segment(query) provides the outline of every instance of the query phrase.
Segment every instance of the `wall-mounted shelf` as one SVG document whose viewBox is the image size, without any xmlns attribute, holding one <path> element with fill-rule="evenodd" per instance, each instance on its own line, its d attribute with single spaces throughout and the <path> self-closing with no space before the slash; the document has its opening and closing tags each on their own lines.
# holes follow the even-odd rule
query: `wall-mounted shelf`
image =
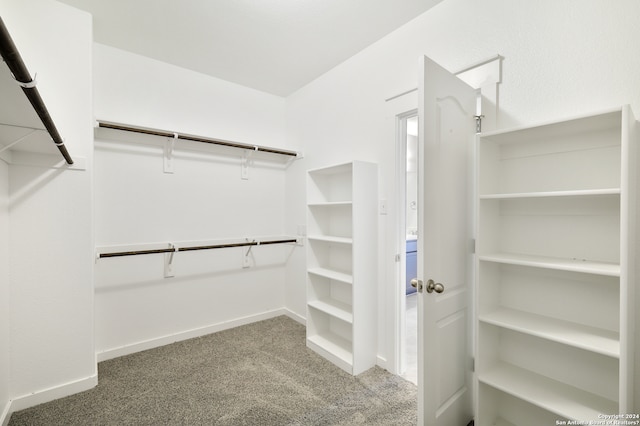
<svg viewBox="0 0 640 426">
<path fill-rule="evenodd" d="M 0 92 L 2 96 L 0 100 L 0 158 L 9 163 L 13 163 L 13 152 L 21 152 L 62 156 L 67 165 L 75 164 L 65 147 L 64 142 L 49 113 L 40 95 L 35 81 L 31 76 L 1 18 L 0 19 L 0 54 L 3 59 L 3 65 L 0 65 Z"/>
<path fill-rule="evenodd" d="M 272 164 L 284 164 L 285 167 L 296 159 L 302 158 L 302 154 L 296 151 L 238 142 L 216 138 L 200 136 L 164 130 L 107 121 L 99 120 L 96 123 L 96 136 L 101 140 L 110 140 L 138 144 L 155 145 L 162 144 L 164 173 L 174 173 L 174 164 L 177 152 L 184 151 L 191 151 L 227 157 L 239 157 L 241 170 L 240 176 L 244 180 L 249 180 L 249 168 L 257 161 Z"/>
</svg>

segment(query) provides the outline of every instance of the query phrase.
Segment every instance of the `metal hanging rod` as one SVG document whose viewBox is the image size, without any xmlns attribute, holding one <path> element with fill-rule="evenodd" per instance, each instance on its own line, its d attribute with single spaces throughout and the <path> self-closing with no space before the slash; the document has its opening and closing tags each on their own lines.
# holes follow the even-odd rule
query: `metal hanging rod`
<svg viewBox="0 0 640 426">
<path fill-rule="evenodd" d="M 298 157 L 299 153 L 295 151 L 279 149 L 236 142 L 219 139 L 196 136 L 176 133 L 163 130 L 159 130 L 140 127 L 110 122 L 98 121 L 98 127 L 131 132 L 164 137 L 181 139 L 189 141 L 205 143 L 243 149 L 276 154 L 294 157 Z"/>
<path fill-rule="evenodd" d="M 7 65 L 18 85 L 20 85 L 23 91 L 51 137 L 67 164 L 72 165 L 74 163 L 64 144 L 64 140 L 60 135 L 36 87 L 36 82 L 31 76 L 1 17 L 0 18 L 0 54 Z"/>
<path fill-rule="evenodd" d="M 167 253 L 181 252 L 203 250 L 250 246 L 271 245 L 276 244 L 297 243 L 297 239 L 293 238 L 287 239 L 260 241 L 250 241 L 238 243 L 230 243 L 210 245 L 186 247 L 179 247 L 159 249 L 155 249 L 131 251 L 100 253 L 97 257 L 104 258 L 128 256 L 152 254 Z"/>
</svg>

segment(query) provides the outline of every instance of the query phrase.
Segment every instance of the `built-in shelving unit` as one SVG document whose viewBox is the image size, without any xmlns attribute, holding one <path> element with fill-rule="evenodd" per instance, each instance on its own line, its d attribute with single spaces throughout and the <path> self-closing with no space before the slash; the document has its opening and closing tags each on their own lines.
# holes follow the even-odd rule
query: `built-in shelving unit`
<svg viewBox="0 0 640 426">
<path fill-rule="evenodd" d="M 307 186 L 308 217 L 307 296 L 307 346 L 348 372 L 356 375 L 376 365 L 376 325 L 377 285 L 375 269 L 377 254 L 377 165 L 369 163 L 356 161 L 349 163 L 309 171 Z"/>
<path fill-rule="evenodd" d="M 628 106 L 596 114 L 534 126 L 478 135 L 477 193 L 476 290 L 476 353 L 477 425 L 537 425 L 558 420 L 598 421 L 601 414 L 631 413 L 633 397 L 633 293 L 634 276 L 637 179 L 635 173 L 638 157 L 635 120 Z"/>
</svg>

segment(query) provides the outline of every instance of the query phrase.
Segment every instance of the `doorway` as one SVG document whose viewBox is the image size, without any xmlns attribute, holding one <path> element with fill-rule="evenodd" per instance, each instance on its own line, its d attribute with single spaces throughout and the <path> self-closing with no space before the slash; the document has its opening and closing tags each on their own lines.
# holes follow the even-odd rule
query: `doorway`
<svg viewBox="0 0 640 426">
<path fill-rule="evenodd" d="M 417 277 L 418 208 L 418 112 L 414 110 L 398 116 L 399 124 L 398 140 L 399 164 L 399 169 L 404 171 L 402 178 L 398 180 L 398 193 L 403 195 L 400 210 L 401 223 L 399 239 L 401 248 L 401 271 L 399 283 L 400 305 L 401 342 L 400 347 L 400 375 L 407 380 L 417 385 L 418 381 L 417 358 L 417 291 L 410 283 L 412 279 Z"/>
</svg>

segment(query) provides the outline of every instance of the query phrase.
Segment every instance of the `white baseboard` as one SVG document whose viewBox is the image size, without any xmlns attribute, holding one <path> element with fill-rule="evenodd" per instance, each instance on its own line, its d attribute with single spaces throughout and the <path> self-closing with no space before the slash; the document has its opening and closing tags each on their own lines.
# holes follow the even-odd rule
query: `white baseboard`
<svg viewBox="0 0 640 426">
<path fill-rule="evenodd" d="M 9 401 L 3 413 L 2 426 L 8 425 L 11 413 L 44 403 L 81 392 L 94 388 L 98 383 L 97 373 L 88 377 L 64 384 L 15 398 Z"/>
<path fill-rule="evenodd" d="M 5 426 L 7 426 L 9 422 L 10 418 L 10 405 L 11 405 L 10 401 L 7 401 L 4 408 L 0 413 L 0 425 Z"/>
<path fill-rule="evenodd" d="M 282 315 L 286 315 L 297 321 L 300 321 L 295 314 L 287 309 L 283 308 L 226 321 L 215 324 L 147 340 L 120 347 L 104 350 L 96 354 L 97 360 L 99 362 L 154 348 L 180 341 L 198 337 L 252 323 L 276 317 Z"/>
<path fill-rule="evenodd" d="M 377 357 L 377 366 L 384 369 L 388 371 L 390 371 L 388 367 L 388 362 L 386 358 L 379 355 Z"/>
<path fill-rule="evenodd" d="M 284 308 L 284 313 L 285 315 L 301 324 L 306 326 L 306 318 L 286 308 Z"/>
</svg>

